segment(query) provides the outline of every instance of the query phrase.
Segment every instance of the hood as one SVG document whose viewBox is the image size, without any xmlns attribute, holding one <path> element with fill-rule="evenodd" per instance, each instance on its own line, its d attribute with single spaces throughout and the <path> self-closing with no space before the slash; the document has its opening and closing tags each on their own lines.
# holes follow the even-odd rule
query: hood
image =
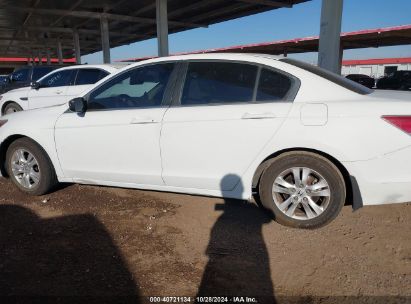
<svg viewBox="0 0 411 304">
<path fill-rule="evenodd" d="M 22 92 L 31 90 L 31 87 L 21 87 L 23 88 L 13 89 L 15 90 L 10 90 L 9 93 L 20 92 Z"/>
<path fill-rule="evenodd" d="M 17 112 L 5 115 L 0 118 L 2 119 L 6 119 L 10 121 L 20 121 L 24 119 L 27 123 L 27 121 L 32 121 L 39 120 L 55 116 L 57 117 L 65 111 L 69 107 L 65 104 L 63 105 L 57 105 L 29 110 Z"/>
<path fill-rule="evenodd" d="M 32 88 L 29 86 L 25 86 L 27 87 L 23 87 L 11 90 L 6 93 L 8 94 L 13 93 L 17 93 L 27 91 L 28 91 Z"/>
</svg>

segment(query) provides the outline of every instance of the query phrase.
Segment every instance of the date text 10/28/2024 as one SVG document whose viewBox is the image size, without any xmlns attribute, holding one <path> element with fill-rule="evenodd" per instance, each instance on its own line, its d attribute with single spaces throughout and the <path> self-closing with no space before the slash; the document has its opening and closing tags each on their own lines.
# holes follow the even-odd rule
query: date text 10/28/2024
<svg viewBox="0 0 411 304">
<path fill-rule="evenodd" d="M 252 297 L 245 297 L 241 296 L 235 297 L 212 297 L 201 296 L 197 297 L 149 297 L 149 302 L 152 303 L 189 303 L 193 302 L 198 303 L 258 303 L 257 299 Z"/>
</svg>

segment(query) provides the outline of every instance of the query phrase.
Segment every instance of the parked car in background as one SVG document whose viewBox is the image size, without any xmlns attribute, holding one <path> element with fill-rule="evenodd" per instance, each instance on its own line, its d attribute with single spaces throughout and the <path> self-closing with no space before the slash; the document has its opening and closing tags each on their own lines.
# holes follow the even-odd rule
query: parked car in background
<svg viewBox="0 0 411 304">
<path fill-rule="evenodd" d="M 7 81 L 8 77 L 8 75 L 0 75 L 0 86 L 1 86 Z"/>
<path fill-rule="evenodd" d="M 375 79 L 367 75 L 361 74 L 350 74 L 346 76 L 346 78 L 356 82 L 365 86 L 372 89 L 373 88 L 375 87 Z"/>
<path fill-rule="evenodd" d="M 327 224 L 337 216 L 347 201 L 357 207 L 363 205 L 409 202 L 411 198 L 411 92 L 374 91 L 338 75 L 308 64 L 287 58 L 253 54 L 201 54 L 159 58 L 136 63 L 102 80 L 74 99 L 68 104 L 6 115 L 0 119 L 0 168 L 22 192 L 33 195 L 41 195 L 51 191 L 58 182 L 67 182 L 146 189 L 251 200 L 254 194 L 273 213 L 276 221 L 292 227 L 315 228 Z"/>
<path fill-rule="evenodd" d="M 380 78 L 377 82 L 377 87 L 378 89 L 399 90 L 411 90 L 411 71 L 397 71 L 392 74 L 388 76 Z"/>
<path fill-rule="evenodd" d="M 0 94 L 7 92 L 11 90 L 23 87 L 30 86 L 31 82 L 36 81 L 53 70 L 61 68 L 61 66 L 52 65 L 54 66 L 45 65 L 39 65 L 37 66 L 27 66 L 19 68 L 9 75 L 8 76 L 5 81 L 1 83 L 0 88 Z"/>
<path fill-rule="evenodd" d="M 111 73 L 116 71 L 124 65 L 77 65 L 58 69 L 44 76 L 37 81 L 32 83 L 31 86 L 10 91 L 0 96 L 0 104 L 1 114 L 3 115 L 24 110 L 50 106 L 65 103 L 71 99 L 89 88 L 95 83 Z"/>
</svg>

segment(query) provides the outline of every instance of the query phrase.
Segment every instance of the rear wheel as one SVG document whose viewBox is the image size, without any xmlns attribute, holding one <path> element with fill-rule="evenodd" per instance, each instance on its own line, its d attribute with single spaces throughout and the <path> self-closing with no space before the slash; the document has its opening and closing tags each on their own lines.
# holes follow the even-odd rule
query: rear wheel
<svg viewBox="0 0 411 304">
<path fill-rule="evenodd" d="M 4 115 L 9 114 L 16 112 L 23 111 L 23 109 L 16 103 L 12 102 L 12 103 L 7 104 L 4 109 Z"/>
<path fill-rule="evenodd" d="M 48 192 L 57 184 L 57 180 L 53 165 L 45 151 L 35 142 L 27 138 L 22 138 L 13 142 L 9 147 L 6 154 L 6 164 L 7 172 L 14 184 L 22 191 L 31 195 L 42 195 Z"/>
<path fill-rule="evenodd" d="M 337 167 L 327 159 L 319 155 L 308 152 L 292 152 L 281 155 L 272 161 L 270 165 L 262 174 L 259 190 L 261 201 L 264 207 L 272 211 L 276 221 L 284 225 L 292 227 L 309 229 L 316 228 L 326 225 L 336 217 L 345 203 L 346 192 L 344 179 Z"/>
</svg>

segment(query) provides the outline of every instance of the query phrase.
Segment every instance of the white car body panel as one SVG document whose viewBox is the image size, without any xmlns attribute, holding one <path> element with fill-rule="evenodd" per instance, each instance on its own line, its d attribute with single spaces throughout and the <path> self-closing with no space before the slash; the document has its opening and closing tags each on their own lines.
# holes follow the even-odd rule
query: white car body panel
<svg viewBox="0 0 411 304">
<path fill-rule="evenodd" d="M 107 180 L 111 182 L 131 182 L 136 181 L 151 185 L 163 185 L 161 174 L 161 161 L 159 143 L 162 119 L 166 108 L 86 112 L 83 118 L 72 112 L 64 113 L 57 122 L 55 129 L 55 139 L 61 165 L 65 175 L 77 182 L 92 180 Z M 95 153 L 96 149 L 100 153 Z"/>
<path fill-rule="evenodd" d="M 163 176 L 166 185 L 176 187 L 193 188 L 200 185 L 202 189 L 215 190 L 221 189 L 225 191 L 233 190 L 238 183 L 239 179 L 226 181 L 224 185 L 220 185 L 223 177 L 229 173 L 238 177 L 242 176 L 254 159 L 275 134 L 283 122 L 292 106 L 291 102 L 282 102 L 277 104 L 265 103 L 257 104 L 229 105 L 178 107 L 173 107 L 168 110 L 164 118 L 161 141 Z"/>
<path fill-rule="evenodd" d="M 170 60 L 176 61 L 193 59 L 232 60 L 250 62 L 271 66 L 284 71 L 300 79 L 301 85 L 294 102 L 207 106 L 200 106 L 89 112 L 82 117 L 74 113 L 65 113 L 68 106 L 63 106 L 18 113 L 3 117 L 9 120 L 0 130 L 0 143 L 16 134 L 27 136 L 38 142 L 45 149 L 53 163 L 60 181 L 125 187 L 244 199 L 251 199 L 254 174 L 261 163 L 272 155 L 283 151 L 300 149 L 316 151 L 329 156 L 341 163 L 357 183 L 364 205 L 403 202 L 411 201 L 411 136 L 382 120 L 381 115 L 411 115 L 411 92 L 377 91 L 369 95 L 360 95 L 302 69 L 263 55 L 227 54 L 201 54 L 154 59 L 132 65 L 123 70 L 146 64 Z M 234 174 L 240 177 L 221 189 L 220 182 L 226 174 Z M 130 124 L 134 118 L 153 119 L 153 123 Z M 266 116 L 259 119 L 240 119 L 248 114 Z M 82 97 L 99 85 L 101 81 L 82 94 Z M 108 77 L 114 77 L 119 71 Z"/>
<path fill-rule="evenodd" d="M 28 87 L 28 92 L 27 96 L 28 100 L 28 109 L 33 109 L 56 105 L 63 104 L 67 102 L 73 97 L 71 96 L 67 96 L 66 92 L 68 87 L 63 85 L 63 87 L 59 87 L 43 88 L 36 90 Z"/>
</svg>

